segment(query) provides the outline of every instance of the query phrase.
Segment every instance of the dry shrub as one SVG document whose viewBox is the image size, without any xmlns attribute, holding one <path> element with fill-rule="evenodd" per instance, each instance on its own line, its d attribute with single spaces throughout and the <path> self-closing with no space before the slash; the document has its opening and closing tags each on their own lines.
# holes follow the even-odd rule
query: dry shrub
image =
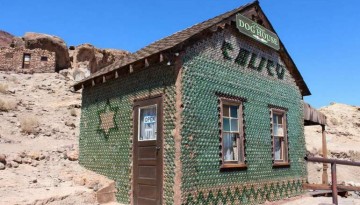
<svg viewBox="0 0 360 205">
<path fill-rule="evenodd" d="M 11 110 L 15 110 L 17 106 L 17 103 L 15 101 L 11 100 L 6 100 L 0 99 L 0 111 L 4 111 L 7 112 Z"/>
<path fill-rule="evenodd" d="M 76 117 L 77 115 L 77 113 L 76 109 L 72 108 L 70 110 L 70 115 Z"/>
<path fill-rule="evenodd" d="M 8 89 L 8 85 L 4 84 L 0 84 L 0 93 L 6 94 Z"/>
<path fill-rule="evenodd" d="M 20 123 L 21 129 L 22 131 L 28 134 L 37 132 L 36 131 L 36 129 L 39 125 L 39 123 L 36 117 L 35 116 L 27 115 L 29 116 L 24 116 L 20 119 Z"/>
<path fill-rule="evenodd" d="M 352 150 L 349 151 L 350 158 L 351 160 L 356 161 L 360 161 L 360 152 Z"/>
</svg>

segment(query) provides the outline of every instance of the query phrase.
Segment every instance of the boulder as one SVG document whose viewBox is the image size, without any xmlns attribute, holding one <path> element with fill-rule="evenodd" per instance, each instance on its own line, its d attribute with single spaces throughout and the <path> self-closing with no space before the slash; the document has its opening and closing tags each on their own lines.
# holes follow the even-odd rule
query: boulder
<svg viewBox="0 0 360 205">
<path fill-rule="evenodd" d="M 40 164 L 39 163 L 38 161 L 32 161 L 31 164 L 31 166 L 36 167 Z"/>
<path fill-rule="evenodd" d="M 38 152 L 32 151 L 34 152 L 30 152 L 27 156 L 33 160 L 40 160 L 40 158 L 41 154 Z"/>
<path fill-rule="evenodd" d="M 18 155 L 22 158 L 25 158 L 27 156 L 26 152 L 22 152 Z"/>
<path fill-rule="evenodd" d="M 32 162 L 33 161 L 29 158 L 23 158 L 22 160 L 22 164 L 31 164 Z"/>
<path fill-rule="evenodd" d="M 5 169 L 5 165 L 4 164 L 0 162 L 0 170 L 4 170 Z"/>
<path fill-rule="evenodd" d="M 74 69 L 73 69 L 71 74 L 73 79 L 76 81 L 79 81 L 89 76 L 90 76 L 90 70 L 89 70 L 86 68 L 76 68 Z"/>
<path fill-rule="evenodd" d="M 18 157 L 15 157 L 15 159 L 13 161 L 17 163 L 22 164 L 22 159 L 19 155 Z"/>
<path fill-rule="evenodd" d="M 6 165 L 6 156 L 4 154 L 0 154 L 0 163 L 4 163 L 2 164 Z"/>
<path fill-rule="evenodd" d="M 72 60 L 72 68 L 75 69 L 85 69 L 91 71 L 96 69 L 97 65 L 95 56 L 95 52 L 96 48 L 90 44 L 84 44 L 77 46 L 70 54 L 70 56 Z"/>
<path fill-rule="evenodd" d="M 77 150 L 73 150 L 75 151 L 68 151 L 66 154 L 67 158 L 71 161 L 77 161 L 79 157 L 79 154 Z"/>
<path fill-rule="evenodd" d="M 56 58 L 56 71 L 59 71 L 63 69 L 67 69 L 70 65 L 70 59 L 68 49 L 64 40 L 56 36 L 45 34 L 29 32 L 26 32 L 23 38 L 24 39 L 26 48 L 31 49 L 39 48 L 45 50 L 52 51 L 50 52 L 55 52 Z"/>
<path fill-rule="evenodd" d="M 117 191 L 115 184 L 115 182 L 113 182 L 96 192 L 97 202 L 101 204 L 109 203 L 114 202 L 116 202 L 116 197 L 115 195 Z"/>
<path fill-rule="evenodd" d="M 19 164 L 17 162 L 13 161 L 11 162 L 10 163 L 12 168 L 18 168 L 19 166 Z"/>
<path fill-rule="evenodd" d="M 13 35 L 5 31 L 0 30 L 0 47 L 9 47 L 12 41 L 12 40 L 14 37 Z"/>
<path fill-rule="evenodd" d="M 121 50 L 109 49 L 99 49 L 90 44 L 83 44 L 78 46 L 71 52 L 71 56 L 73 60 L 73 64 L 72 67 L 76 69 L 85 69 L 89 70 L 92 74 L 104 67 L 113 63 L 117 60 L 119 60 L 130 53 L 126 51 Z"/>
<path fill-rule="evenodd" d="M 12 40 L 11 44 L 10 45 L 11 47 L 16 48 L 25 48 L 25 42 L 23 38 L 19 37 L 14 37 Z"/>
<path fill-rule="evenodd" d="M 67 121 L 66 120 L 65 125 L 72 128 L 75 128 L 76 126 L 73 122 Z"/>
</svg>

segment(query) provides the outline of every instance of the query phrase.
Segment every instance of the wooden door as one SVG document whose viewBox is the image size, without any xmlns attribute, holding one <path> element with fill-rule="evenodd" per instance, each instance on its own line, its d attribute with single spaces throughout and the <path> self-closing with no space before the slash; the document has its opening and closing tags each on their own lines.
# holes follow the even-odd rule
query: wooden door
<svg viewBox="0 0 360 205">
<path fill-rule="evenodd" d="M 162 97 L 158 97 L 152 99 L 137 101 L 134 106 L 134 118 L 133 161 L 133 187 L 134 205 L 160 205 L 162 197 L 162 141 Z"/>
</svg>

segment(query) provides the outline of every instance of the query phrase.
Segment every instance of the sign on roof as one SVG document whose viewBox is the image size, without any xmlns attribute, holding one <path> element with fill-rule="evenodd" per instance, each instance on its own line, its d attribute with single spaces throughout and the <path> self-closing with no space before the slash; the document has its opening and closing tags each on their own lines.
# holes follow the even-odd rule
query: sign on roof
<svg viewBox="0 0 360 205">
<path fill-rule="evenodd" d="M 258 24 L 244 16 L 240 14 L 236 14 L 236 25 L 240 32 L 264 44 L 276 50 L 279 50 L 280 46 L 279 45 L 279 39 L 277 35 L 264 27 Z"/>
</svg>

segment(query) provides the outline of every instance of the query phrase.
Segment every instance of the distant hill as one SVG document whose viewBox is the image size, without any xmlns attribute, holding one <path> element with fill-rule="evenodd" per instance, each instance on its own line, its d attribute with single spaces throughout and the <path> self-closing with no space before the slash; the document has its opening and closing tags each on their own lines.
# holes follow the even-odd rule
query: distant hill
<svg viewBox="0 0 360 205">
<path fill-rule="evenodd" d="M 356 106 L 337 103 L 332 103 L 329 105 L 321 108 L 318 110 L 327 116 L 326 137 L 328 153 L 328 157 L 331 158 L 355 161 L 360 161 L 360 106 Z M 306 149 L 313 155 L 321 155 L 322 151 L 322 143 L 321 126 L 309 126 L 305 128 Z M 348 185 L 354 185 L 355 182 L 360 187 L 360 167 L 342 166 L 338 166 L 338 182 Z M 309 163 L 308 169 L 309 175 L 309 181 L 313 183 L 321 183 L 322 164 Z"/>
<path fill-rule="evenodd" d="M 11 44 L 13 37 L 14 39 L 14 35 L 11 34 L 5 31 L 1 30 L 0 31 L 0 47 L 6 47 L 10 46 L 10 42 Z"/>
</svg>

